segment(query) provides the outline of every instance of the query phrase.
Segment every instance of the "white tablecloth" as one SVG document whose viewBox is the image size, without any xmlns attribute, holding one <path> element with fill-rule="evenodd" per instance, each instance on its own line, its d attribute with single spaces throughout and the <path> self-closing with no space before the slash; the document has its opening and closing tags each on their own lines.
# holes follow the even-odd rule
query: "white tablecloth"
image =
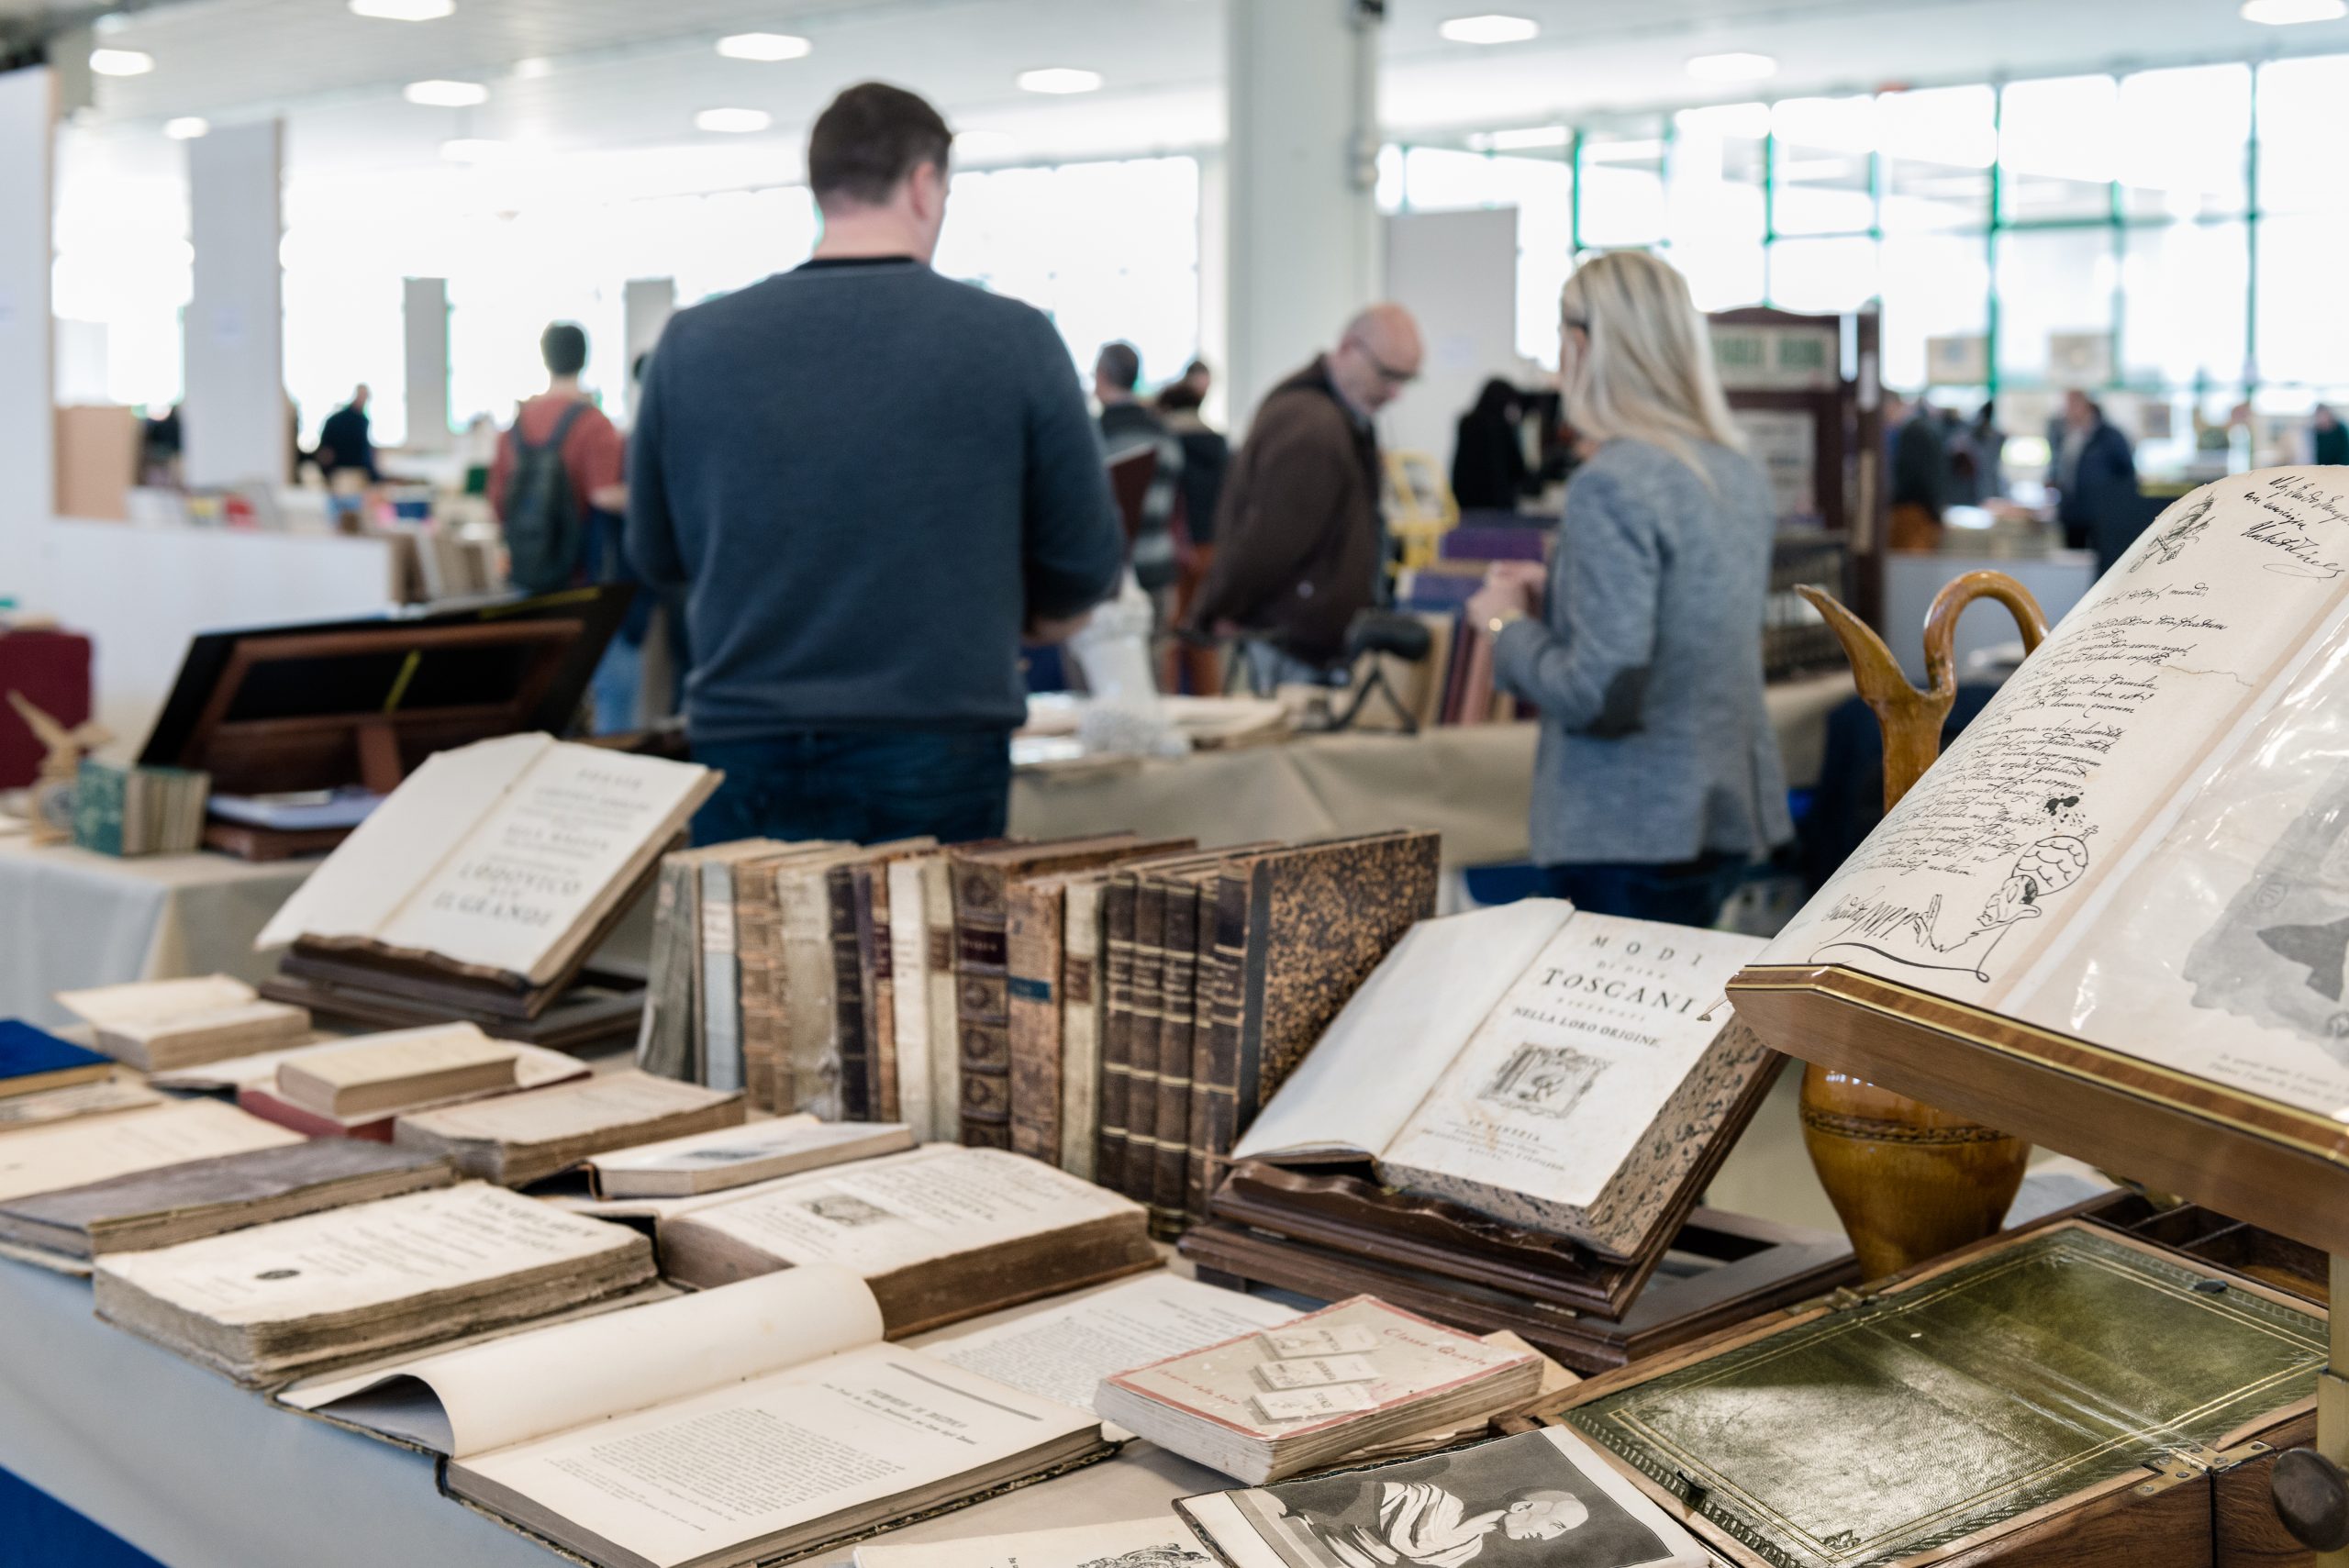
<svg viewBox="0 0 2349 1568">
<path fill-rule="evenodd" d="M 54 991 L 150 978 L 221 972 L 257 981 L 274 972 L 274 959 L 260 959 L 251 947 L 262 928 L 317 863 L 311 860 L 252 863 L 213 853 L 123 858 L 101 855 L 63 845 L 35 847 L 24 839 L 0 840 L 0 1015 L 57 1025 L 69 1018 L 49 999 Z"/>
</svg>

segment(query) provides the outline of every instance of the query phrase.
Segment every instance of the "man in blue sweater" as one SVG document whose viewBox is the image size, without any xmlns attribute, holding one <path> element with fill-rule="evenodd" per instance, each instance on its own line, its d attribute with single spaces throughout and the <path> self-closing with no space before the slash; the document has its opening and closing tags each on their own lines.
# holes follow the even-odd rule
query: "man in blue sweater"
<svg viewBox="0 0 2349 1568">
<path fill-rule="evenodd" d="M 695 823 L 696 840 L 831 838 L 870 842 L 929 832 L 946 842 L 1001 834 L 1008 804 L 1010 733 L 1026 713 L 1019 644 L 1065 638 L 1116 585 L 1124 549 L 1097 439 L 1068 352 L 1046 317 L 1026 305 L 941 278 L 930 268 L 945 213 L 951 131 L 930 105 L 903 90 L 870 83 L 844 91 L 815 123 L 808 145 L 810 186 L 823 215 L 823 237 L 807 264 L 675 316 L 652 355 L 631 445 L 628 551 L 648 581 L 685 588 L 693 663 L 685 706 L 694 755 L 728 776 Z"/>
</svg>

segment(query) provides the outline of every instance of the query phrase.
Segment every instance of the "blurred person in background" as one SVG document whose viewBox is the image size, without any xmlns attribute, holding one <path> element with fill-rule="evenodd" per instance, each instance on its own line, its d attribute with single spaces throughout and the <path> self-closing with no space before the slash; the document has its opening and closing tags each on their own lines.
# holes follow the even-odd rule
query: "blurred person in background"
<svg viewBox="0 0 2349 1568">
<path fill-rule="evenodd" d="M 549 376 L 548 390 L 521 403 L 514 424 L 500 435 L 487 483 L 487 498 L 506 532 L 513 579 L 524 590 L 540 594 L 584 583 L 618 580 L 621 516 L 627 505 L 623 443 L 616 428 L 581 386 L 589 345 L 583 328 L 572 322 L 555 322 L 542 332 L 540 350 Z"/>
<path fill-rule="evenodd" d="M 1174 519 L 1182 495 L 1185 450 L 1164 422 L 1140 396 L 1141 362 L 1139 351 L 1130 343 L 1115 340 L 1099 350 L 1094 373 L 1094 387 L 1105 453 L 1113 463 L 1143 447 L 1155 451 L 1156 459 L 1130 552 L 1137 582 L 1157 608 L 1157 622 L 1163 626 L 1173 613 L 1172 590 L 1177 573 Z"/>
<path fill-rule="evenodd" d="M 371 395 L 368 384 L 357 384 L 349 402 L 328 417 L 322 425 L 313 459 L 331 489 L 337 473 L 350 470 L 362 477 L 365 484 L 378 483 L 381 479 L 367 409 Z"/>
<path fill-rule="evenodd" d="M 952 132 L 931 105 L 903 89 L 872 82 L 846 89 L 818 117 L 807 139 L 807 180 L 824 225 L 810 261 L 674 316 L 649 363 L 629 452 L 628 551 L 650 582 L 685 589 L 693 661 L 685 704 L 693 755 L 726 776 L 694 824 L 702 844 L 761 836 L 874 842 L 927 833 L 949 842 L 1001 836 L 1008 808 L 1011 734 L 1028 714 L 1019 642 L 1060 640 L 1118 587 L 1124 550 L 1097 432 L 1062 339 L 1049 318 L 1027 304 L 941 277 L 930 265 L 946 216 Z"/>
<path fill-rule="evenodd" d="M 2008 494 L 2003 458 L 2006 436 L 1998 424 L 1995 400 L 1986 400 L 1979 407 L 1970 426 L 1972 442 L 1979 467 L 1980 496 L 1985 501 L 2002 498 Z"/>
<path fill-rule="evenodd" d="M 1937 545 L 1948 499 L 1949 459 L 1940 417 L 1921 398 L 1909 402 L 1887 396 L 1887 419 L 1891 434 L 1889 501 L 1891 506 L 1890 543 L 1894 549 L 1932 549 Z"/>
<path fill-rule="evenodd" d="M 1454 500 L 1461 510 L 1514 511 L 1525 492 L 1529 475 L 1523 443 L 1523 401 L 1517 388 L 1505 380 L 1495 378 L 1486 381 L 1475 406 L 1457 421 L 1451 479 Z"/>
<path fill-rule="evenodd" d="M 2091 549 L 2098 554 L 2099 573 L 2110 566 L 2152 518 L 2139 489 L 2132 446 L 2126 435 L 2107 420 L 2101 405 L 2077 389 L 2065 394 L 2063 417 L 2063 437 L 2054 459 L 2054 484 L 2059 493 L 2058 516 L 2069 549 Z"/>
<path fill-rule="evenodd" d="M 1230 462 L 1230 447 L 1225 436 L 1206 424 L 1202 406 L 1211 384 L 1211 373 L 1205 361 L 1194 359 L 1181 377 L 1162 389 L 1155 402 L 1158 413 L 1183 448 L 1186 528 L 1199 570 L 1204 570 L 1206 552 L 1211 550 L 1216 515 Z"/>
<path fill-rule="evenodd" d="M 1540 710 L 1541 725 L 1531 822 L 1532 857 L 1554 895 L 1598 912 L 1709 928 L 1748 864 L 1792 839 L 1786 780 L 1764 694 L 1762 632 L 1775 531 L 1775 504 L 1763 471 L 1741 452 L 1705 328 L 1682 275 L 1646 252 L 1617 251 L 1586 261 L 1566 283 L 1562 300 L 1561 379 L 1566 415 L 1589 456 L 1570 482 L 1552 563 L 1498 562 L 1464 611 L 1469 624 L 1493 635 L 1496 685 Z"/>
<path fill-rule="evenodd" d="M 2349 465 L 2349 430 L 2328 406 L 2320 404 L 2314 409 L 2311 423 L 2310 462 L 2320 465 Z"/>
<path fill-rule="evenodd" d="M 1384 598 L 1385 535 L 1380 510 L 1383 475 L 1374 418 L 1419 375 L 1425 350 L 1415 320 L 1399 304 L 1374 305 L 1349 322 L 1337 346 L 1272 389 L 1257 410 L 1249 436 L 1232 462 L 1215 527 L 1216 555 L 1189 617 L 1194 628 L 1212 636 L 1238 636 L 1254 690 L 1266 694 L 1285 683 L 1325 684 L 1342 654 L 1353 617 Z"/>
</svg>

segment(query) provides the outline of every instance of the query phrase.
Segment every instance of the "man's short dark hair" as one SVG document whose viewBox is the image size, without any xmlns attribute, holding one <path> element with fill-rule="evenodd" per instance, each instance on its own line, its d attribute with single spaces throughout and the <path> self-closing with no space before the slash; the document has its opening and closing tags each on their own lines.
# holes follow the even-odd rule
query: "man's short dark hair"
<svg viewBox="0 0 2349 1568">
<path fill-rule="evenodd" d="M 842 200 L 868 206 L 885 205 L 901 182 L 924 162 L 946 172 L 952 134 L 941 117 L 928 102 L 913 93 L 881 83 L 865 83 L 844 90 L 818 118 L 810 134 L 807 153 L 810 190 L 820 206 Z"/>
<path fill-rule="evenodd" d="M 587 339 L 583 328 L 573 322 L 556 322 L 549 326 L 542 334 L 540 345 L 543 361 L 550 374 L 556 377 L 577 376 L 584 369 L 587 356 Z"/>
<path fill-rule="evenodd" d="M 1123 341 L 1113 341 L 1101 348 L 1097 362 L 1097 374 L 1116 387 L 1130 391 L 1138 385 L 1141 375 L 1140 355 L 1134 346 Z"/>
</svg>

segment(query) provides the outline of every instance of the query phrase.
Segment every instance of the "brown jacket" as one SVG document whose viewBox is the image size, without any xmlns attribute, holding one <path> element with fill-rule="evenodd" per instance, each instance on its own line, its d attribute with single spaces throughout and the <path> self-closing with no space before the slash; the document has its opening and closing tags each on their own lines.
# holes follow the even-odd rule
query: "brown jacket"
<svg viewBox="0 0 2349 1568">
<path fill-rule="evenodd" d="M 1338 400 L 1322 359 L 1278 385 L 1260 406 L 1245 443 L 1231 462 L 1217 515 L 1215 559 L 1192 610 L 1192 625 L 1210 633 L 1225 623 L 1273 639 L 1298 659 L 1332 663 L 1342 654 L 1346 631 L 1354 615 L 1375 603 L 1380 565 L 1379 462 L 1375 436 Z"/>
</svg>

